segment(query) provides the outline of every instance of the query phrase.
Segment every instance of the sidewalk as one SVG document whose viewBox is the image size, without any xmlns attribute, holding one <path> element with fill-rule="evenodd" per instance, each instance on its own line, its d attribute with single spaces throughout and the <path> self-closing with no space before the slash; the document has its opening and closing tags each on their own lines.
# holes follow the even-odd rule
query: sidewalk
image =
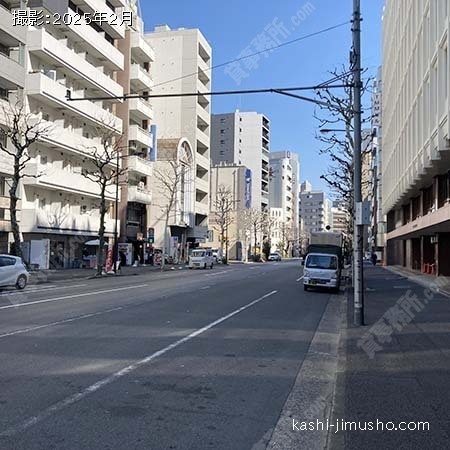
<svg viewBox="0 0 450 450">
<path fill-rule="evenodd" d="M 373 431 L 356 431 L 332 432 L 329 436 L 329 449 L 438 449 L 449 448 L 450 426 L 449 410 L 450 398 L 450 300 L 444 295 L 427 289 L 398 274 L 380 267 L 365 266 L 366 308 L 365 314 L 367 327 L 353 327 L 352 290 L 347 290 L 348 300 L 347 315 L 343 317 L 343 327 L 340 345 L 338 371 L 332 420 L 354 422 L 364 428 L 364 422 L 374 422 Z M 377 424 L 377 420 L 384 423 L 393 422 L 397 428 L 401 422 L 429 422 L 429 431 L 381 431 L 381 426 Z M 431 280 L 420 278 L 423 283 Z"/>
<path fill-rule="evenodd" d="M 408 269 L 402 266 L 389 266 L 385 268 L 394 273 L 408 278 L 409 280 L 428 288 L 436 288 L 442 293 L 450 296 L 450 277 L 439 276 L 439 277 L 427 274 L 423 274 L 419 272 Z"/>
<path fill-rule="evenodd" d="M 31 275 L 29 284 L 33 285 L 38 284 L 50 283 L 58 281 L 67 281 L 79 279 L 88 279 L 96 275 L 95 269 L 63 269 L 59 270 L 43 270 L 30 272 Z M 131 276 L 142 275 L 149 272 L 156 272 L 161 271 L 161 266 L 156 266 L 145 265 L 136 267 L 130 266 L 122 267 L 120 273 L 116 275 L 109 275 L 112 276 Z M 177 270 L 184 269 L 186 265 L 182 264 L 183 265 L 166 265 L 166 271 L 174 269 L 172 270 Z"/>
</svg>

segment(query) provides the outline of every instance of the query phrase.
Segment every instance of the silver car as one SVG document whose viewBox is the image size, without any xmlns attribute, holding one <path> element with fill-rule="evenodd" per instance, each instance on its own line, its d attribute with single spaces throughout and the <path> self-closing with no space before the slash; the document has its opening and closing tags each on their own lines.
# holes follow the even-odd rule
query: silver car
<svg viewBox="0 0 450 450">
<path fill-rule="evenodd" d="M 4 287 L 7 286 L 14 286 L 18 289 L 21 290 L 25 288 L 28 282 L 29 278 L 29 274 L 25 266 L 20 258 L 15 256 L 7 255 L 0 255 L 0 286 Z"/>
</svg>

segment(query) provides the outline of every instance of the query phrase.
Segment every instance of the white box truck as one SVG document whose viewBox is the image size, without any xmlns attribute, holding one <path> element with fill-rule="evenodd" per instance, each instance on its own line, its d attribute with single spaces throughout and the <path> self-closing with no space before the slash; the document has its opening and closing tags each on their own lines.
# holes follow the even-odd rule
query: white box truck
<svg viewBox="0 0 450 450">
<path fill-rule="evenodd" d="M 310 242 L 304 262 L 304 275 L 303 282 L 305 292 L 311 287 L 322 287 L 331 289 L 335 291 L 339 291 L 340 287 L 341 272 L 343 260 L 342 247 L 343 238 L 341 233 L 327 232 L 312 232 Z"/>
</svg>

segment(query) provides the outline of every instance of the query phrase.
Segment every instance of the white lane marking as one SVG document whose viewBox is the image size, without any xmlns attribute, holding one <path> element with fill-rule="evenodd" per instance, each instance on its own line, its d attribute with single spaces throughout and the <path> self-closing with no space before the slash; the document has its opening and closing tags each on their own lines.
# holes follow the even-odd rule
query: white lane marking
<svg viewBox="0 0 450 450">
<path fill-rule="evenodd" d="M 24 329 L 17 330 L 8 333 L 0 334 L 0 339 L 7 337 L 26 333 L 38 330 L 55 326 L 68 323 L 101 315 L 121 310 L 124 308 L 122 307 L 118 307 L 116 308 L 110 309 L 94 313 L 87 314 L 66 319 L 46 324 L 32 327 Z"/>
<path fill-rule="evenodd" d="M 209 289 L 212 287 L 210 286 L 205 286 L 201 288 L 200 289 L 200 290 L 204 290 Z"/>
<path fill-rule="evenodd" d="M 299 282 L 304 279 L 304 276 L 302 276 L 295 281 L 298 282 Z"/>
<path fill-rule="evenodd" d="M 216 270 L 216 272 L 204 275 L 206 277 L 210 277 L 223 275 L 235 271 L 235 269 L 230 269 L 232 270 L 224 270 L 217 272 Z"/>
<path fill-rule="evenodd" d="M 220 318 L 182 338 L 154 353 L 126 367 L 95 383 L 83 390 L 56 403 L 48 407 L 40 413 L 25 420 L 17 426 L 11 427 L 0 433 L 0 437 L 12 436 L 27 429 L 48 418 L 52 415 L 82 400 L 87 396 L 92 394 L 104 387 L 129 374 L 142 366 L 147 364 L 155 359 L 184 344 L 227 320 L 260 302 L 267 298 L 279 292 L 275 290 L 267 294 Z"/>
<path fill-rule="evenodd" d="M 85 293 L 59 297 L 41 300 L 31 302 L 21 303 L 11 305 L 1 306 L 0 310 L 16 308 L 34 305 L 44 303 L 59 301 L 68 299 L 77 298 L 108 293 L 132 289 L 136 289 L 148 286 L 147 284 L 141 284 L 143 285 L 130 286 L 119 288 L 97 291 L 93 291 Z"/>
<path fill-rule="evenodd" d="M 6 291 L 0 292 L 0 298 L 3 297 L 8 297 L 12 295 L 17 295 L 21 294 L 22 295 L 32 293 L 49 291 L 50 290 L 56 290 L 73 288 L 78 287 L 83 287 L 87 285 L 85 284 L 81 284 L 77 285 L 68 285 L 59 287 L 57 286 L 49 286 L 41 288 L 28 288 L 24 290 L 19 292 L 17 291 Z"/>
</svg>

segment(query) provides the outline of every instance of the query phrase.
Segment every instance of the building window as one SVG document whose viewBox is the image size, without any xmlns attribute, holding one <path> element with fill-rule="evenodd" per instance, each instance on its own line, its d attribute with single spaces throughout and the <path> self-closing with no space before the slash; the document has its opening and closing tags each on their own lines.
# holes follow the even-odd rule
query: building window
<svg viewBox="0 0 450 450">
<path fill-rule="evenodd" d="M 0 128 L 0 143 L 2 146 L 6 148 L 7 144 L 7 135 L 6 131 Z"/>
<path fill-rule="evenodd" d="M 220 140 L 220 144 L 223 145 L 225 144 L 225 140 Z"/>
<path fill-rule="evenodd" d="M 6 178 L 4 176 L 0 176 L 0 196 L 3 197 L 5 196 L 6 192 Z"/>
</svg>

